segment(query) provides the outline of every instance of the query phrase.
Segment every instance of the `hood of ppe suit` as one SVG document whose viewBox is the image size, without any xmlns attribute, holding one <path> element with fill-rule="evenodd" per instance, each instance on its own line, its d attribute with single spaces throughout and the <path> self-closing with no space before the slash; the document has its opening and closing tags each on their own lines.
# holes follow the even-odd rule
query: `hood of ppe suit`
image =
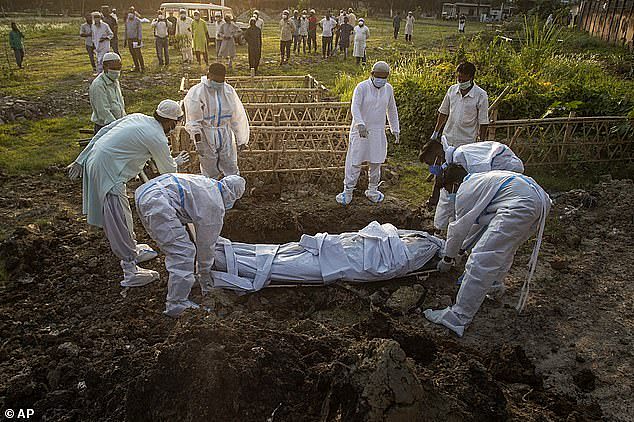
<svg viewBox="0 0 634 422">
<path fill-rule="evenodd" d="M 223 201 L 226 209 L 231 209 L 236 201 L 242 197 L 245 191 L 246 187 L 246 183 L 245 179 L 239 176 L 235 175 L 231 175 L 225 177 L 218 182 L 220 188 Z"/>
</svg>

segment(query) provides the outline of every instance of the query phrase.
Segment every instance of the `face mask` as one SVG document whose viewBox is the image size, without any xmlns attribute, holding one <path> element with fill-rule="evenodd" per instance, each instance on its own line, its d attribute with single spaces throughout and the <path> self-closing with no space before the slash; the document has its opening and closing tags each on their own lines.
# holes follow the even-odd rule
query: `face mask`
<svg viewBox="0 0 634 422">
<path fill-rule="evenodd" d="M 94 19 L 94 24 L 96 25 L 100 25 L 101 21 L 100 19 Z"/>
<path fill-rule="evenodd" d="M 207 79 L 207 86 L 211 88 L 213 90 L 217 91 L 223 88 L 224 84 L 224 82 L 219 82 L 209 79 Z"/>
<path fill-rule="evenodd" d="M 459 87 L 461 90 L 465 90 L 470 88 L 472 86 L 472 82 L 471 81 L 468 81 L 464 82 L 457 82 L 459 83 Z"/>
<path fill-rule="evenodd" d="M 440 176 L 440 175 L 442 172 L 442 167 L 443 166 L 434 164 L 434 165 L 429 166 L 429 171 L 432 175 L 436 176 Z"/>
<path fill-rule="evenodd" d="M 181 16 L 180 14 L 180 19 L 183 20 L 187 19 L 186 18 L 186 15 L 182 14 Z"/>
<path fill-rule="evenodd" d="M 134 18 L 134 14 L 130 13 L 129 15 L 128 13 L 128 18 L 129 20 L 133 20 Z"/>
<path fill-rule="evenodd" d="M 120 70 L 108 70 L 106 71 L 105 72 L 106 76 L 113 81 L 119 79 L 121 72 Z"/>
<path fill-rule="evenodd" d="M 200 17 L 199 16 L 195 16 L 194 19 L 194 20 L 199 21 L 200 19 Z"/>
<path fill-rule="evenodd" d="M 164 16 L 162 15 L 158 15 L 158 19 L 160 20 L 164 19 Z"/>
<path fill-rule="evenodd" d="M 374 85 L 376 88 L 380 88 L 386 85 L 387 81 L 387 78 L 384 78 L 372 77 L 372 81 Z"/>
<path fill-rule="evenodd" d="M 360 27 L 363 27 L 364 25 L 363 21 L 362 23 L 361 21 L 359 24 Z"/>
<path fill-rule="evenodd" d="M 288 15 L 283 15 L 283 19 L 286 20 L 288 20 Z"/>
</svg>

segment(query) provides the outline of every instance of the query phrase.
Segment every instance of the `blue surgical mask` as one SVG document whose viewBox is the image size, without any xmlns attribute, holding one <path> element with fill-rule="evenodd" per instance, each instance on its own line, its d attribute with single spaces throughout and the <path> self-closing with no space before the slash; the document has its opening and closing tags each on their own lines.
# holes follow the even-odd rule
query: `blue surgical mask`
<svg viewBox="0 0 634 422">
<path fill-rule="evenodd" d="M 207 79 L 207 86 L 209 86 L 212 90 L 217 91 L 223 88 L 224 84 L 224 82 L 218 82 L 213 80 Z"/>
<path fill-rule="evenodd" d="M 472 85 L 472 81 L 468 81 L 464 82 L 459 82 L 459 87 L 461 90 L 465 90 L 469 89 Z"/>
<path fill-rule="evenodd" d="M 387 78 L 384 78 L 372 77 L 372 81 L 374 85 L 376 88 L 380 88 L 386 85 L 387 81 Z"/>
<path fill-rule="evenodd" d="M 434 164 L 434 165 L 429 166 L 429 171 L 432 175 L 436 176 L 440 176 L 442 172 L 442 165 L 438 165 Z"/>
<path fill-rule="evenodd" d="M 449 193 L 448 196 L 449 201 L 454 202 L 455 202 L 456 194 L 457 193 Z"/>
<path fill-rule="evenodd" d="M 107 77 L 113 81 L 119 79 L 121 71 L 119 70 L 106 70 L 105 73 Z"/>
</svg>

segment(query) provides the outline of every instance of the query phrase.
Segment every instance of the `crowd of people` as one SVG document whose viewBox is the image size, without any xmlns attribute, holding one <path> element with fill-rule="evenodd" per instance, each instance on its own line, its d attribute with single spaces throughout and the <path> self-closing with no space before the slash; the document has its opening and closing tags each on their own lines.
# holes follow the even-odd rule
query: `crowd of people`
<svg viewBox="0 0 634 422">
<path fill-rule="evenodd" d="M 247 182 L 239 175 L 238 154 L 249 144 L 250 130 L 248 117 L 236 90 L 226 82 L 227 67 L 219 62 L 212 63 L 199 83 L 189 89 L 182 104 L 168 99 L 161 102 L 151 117 L 138 113 L 127 115 L 118 79 L 121 63 L 119 54 L 108 51 L 100 59 L 103 71 L 91 84 L 90 95 L 95 136 L 68 168 L 70 179 L 83 178 L 83 209 L 89 224 L 103 228 L 113 252 L 120 260 L 123 273 L 122 287 L 144 286 L 158 279 L 158 273 L 138 265 L 159 255 L 149 245 L 136 243 L 131 209 L 126 192 L 126 183 L 142 172 L 147 161 L 153 159 L 161 175 L 144 183 L 135 192 L 136 207 L 145 229 L 166 256 L 165 263 L 169 276 L 165 313 L 176 318 L 189 308 L 199 307 L 188 296 L 197 279 L 204 290 L 213 284 L 214 252 L 226 213 L 245 192 Z M 495 298 L 504 293 L 504 278 L 520 245 L 537 231 L 537 242 L 531 258 L 529 275 L 522 289 L 518 310 L 525 306 L 550 203 L 548 195 L 534 180 L 524 175 L 524 165 L 509 147 L 488 139 L 488 95 L 475 83 L 476 67 L 464 61 L 456 68 L 456 83 L 449 87 L 439 108 L 435 129 L 421 150 L 420 159 L 427 164 L 435 180 L 433 192 L 426 206 L 436 209 L 434 224 L 439 233 L 446 233 L 447 239 L 437 270 L 444 272 L 466 260 L 464 273 L 459 277 L 460 288 L 454 305 L 442 310 L 425 310 L 425 317 L 431 321 L 443 325 L 462 336 L 486 297 Z M 343 191 L 334 199 L 343 206 L 351 206 L 363 163 L 369 163 L 368 186 L 364 193 L 368 201 L 379 205 L 385 197 L 381 190 L 381 167 L 387 156 L 386 120 L 396 145 L 400 140 L 399 116 L 393 88 L 388 81 L 392 69 L 387 62 L 379 61 L 372 66 L 369 78 L 356 85 L 351 104 L 352 120 L 346 157 Z M 188 151 L 172 156 L 168 140 L 170 134 L 184 118 L 184 128 L 193 141 L 200 164 L 200 175 L 178 173 L 191 160 Z M 259 29 L 263 23 L 253 18 L 251 27 Z M 291 46 L 284 43 L 284 56 Z"/>
</svg>

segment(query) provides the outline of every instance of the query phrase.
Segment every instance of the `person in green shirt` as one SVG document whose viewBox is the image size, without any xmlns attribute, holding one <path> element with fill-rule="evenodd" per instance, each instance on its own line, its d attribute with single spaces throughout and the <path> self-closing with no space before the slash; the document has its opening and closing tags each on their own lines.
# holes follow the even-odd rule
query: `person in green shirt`
<svg viewBox="0 0 634 422">
<path fill-rule="evenodd" d="M 201 64 L 201 53 L 203 57 L 206 65 L 208 65 L 208 56 L 207 45 L 208 33 L 207 24 L 200 16 L 200 12 L 195 10 L 194 15 L 194 20 L 191 25 L 193 37 L 193 50 L 197 61 L 200 66 Z"/>
<path fill-rule="evenodd" d="M 24 52 L 24 46 L 23 39 L 24 41 L 24 36 L 17 26 L 15 22 L 11 22 L 11 27 L 12 29 L 9 34 L 10 47 L 13 49 L 18 67 L 23 69 L 22 65 L 25 53 Z"/>
<path fill-rule="evenodd" d="M 91 84 L 89 90 L 89 96 L 92 109 L 92 113 L 91 120 L 94 124 L 94 134 L 96 135 L 102 127 L 106 126 L 112 122 L 126 116 L 125 105 L 120 86 L 119 79 L 122 65 L 120 56 L 113 52 L 109 52 L 104 55 L 103 66 L 103 72 L 96 77 Z"/>
</svg>

